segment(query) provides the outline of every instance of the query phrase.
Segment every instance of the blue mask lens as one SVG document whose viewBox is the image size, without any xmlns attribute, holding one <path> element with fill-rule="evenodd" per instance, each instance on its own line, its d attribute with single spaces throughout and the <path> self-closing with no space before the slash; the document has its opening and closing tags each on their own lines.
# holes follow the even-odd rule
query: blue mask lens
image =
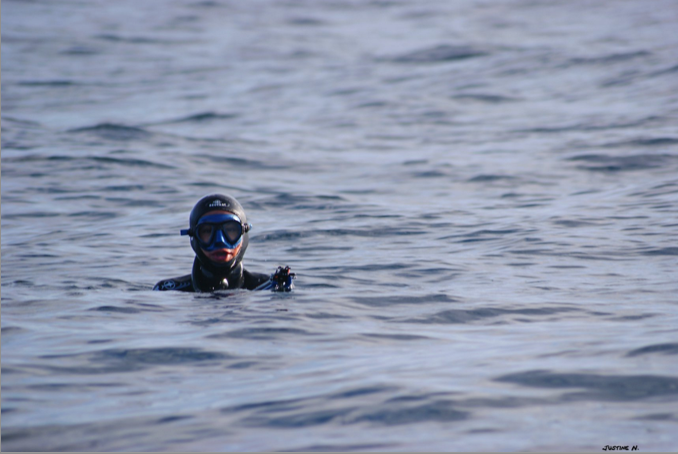
<svg viewBox="0 0 678 454">
<path fill-rule="evenodd" d="M 251 228 L 251 224 L 243 224 L 238 216 L 231 214 L 215 214 L 213 215 L 205 216 L 199 220 L 193 232 L 182 230 L 182 234 L 188 234 L 194 236 L 205 251 L 212 251 L 218 249 L 234 249 L 241 243 L 243 234 Z"/>
</svg>

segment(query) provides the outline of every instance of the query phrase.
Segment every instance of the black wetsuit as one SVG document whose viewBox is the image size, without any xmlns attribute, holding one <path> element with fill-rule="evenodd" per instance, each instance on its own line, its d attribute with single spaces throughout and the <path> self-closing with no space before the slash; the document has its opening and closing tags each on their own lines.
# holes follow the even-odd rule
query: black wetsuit
<svg viewBox="0 0 678 454">
<path fill-rule="evenodd" d="M 271 280 L 271 276 L 261 273 L 253 273 L 246 270 L 241 263 L 225 277 L 216 276 L 203 268 L 198 260 L 195 260 L 192 272 L 191 274 L 159 281 L 152 290 L 174 290 L 186 292 L 209 292 L 217 290 L 234 289 L 241 289 L 254 290 Z"/>
</svg>

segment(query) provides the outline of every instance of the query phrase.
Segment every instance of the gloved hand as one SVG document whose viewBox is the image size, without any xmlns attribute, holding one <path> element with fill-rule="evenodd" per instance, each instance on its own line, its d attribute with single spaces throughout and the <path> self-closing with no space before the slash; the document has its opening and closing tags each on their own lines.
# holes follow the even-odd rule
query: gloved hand
<svg viewBox="0 0 678 454">
<path fill-rule="evenodd" d="M 283 267 L 285 268 L 279 266 L 276 270 L 271 277 L 271 281 L 272 281 L 274 285 L 271 289 L 273 291 L 283 291 L 290 292 L 293 288 L 293 281 L 296 277 L 296 273 L 292 273 L 289 266 Z"/>
</svg>

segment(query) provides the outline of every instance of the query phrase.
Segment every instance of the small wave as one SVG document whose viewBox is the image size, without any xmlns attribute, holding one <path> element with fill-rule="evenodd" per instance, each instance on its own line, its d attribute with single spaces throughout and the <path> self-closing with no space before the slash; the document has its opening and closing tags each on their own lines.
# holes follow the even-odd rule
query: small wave
<svg viewBox="0 0 678 454">
<path fill-rule="evenodd" d="M 666 343 L 664 344 L 657 344 L 651 345 L 633 350 L 627 353 L 625 356 L 630 357 L 642 355 L 651 354 L 657 353 L 667 355 L 678 355 L 678 343 Z"/>
<path fill-rule="evenodd" d="M 111 312 L 131 314 L 139 313 L 140 310 L 133 308 L 129 307 L 109 306 L 101 306 L 96 308 L 90 309 L 92 311 Z"/>
<path fill-rule="evenodd" d="M 487 174 L 482 174 L 473 177 L 467 180 L 469 182 L 492 182 L 506 180 L 514 180 L 517 178 L 509 175 Z"/>
<path fill-rule="evenodd" d="M 379 307 L 399 305 L 418 305 L 430 303 L 450 303 L 457 302 L 457 300 L 444 294 L 428 294 L 430 295 L 416 296 L 392 295 L 388 295 L 381 297 L 373 297 L 361 296 L 353 298 L 353 301 L 359 304 L 374 307 Z"/>
<path fill-rule="evenodd" d="M 379 407 L 375 410 L 370 410 L 351 418 L 350 423 L 369 422 L 389 426 L 435 421 L 440 422 L 461 421 L 469 418 L 470 414 L 469 412 L 458 410 L 454 402 L 446 400 L 437 400 L 432 402 L 415 406 L 391 405 L 387 403 Z"/>
<path fill-rule="evenodd" d="M 207 122 L 217 120 L 222 120 L 231 119 L 239 117 L 239 114 L 233 113 L 224 113 L 208 112 L 200 113 L 176 119 L 152 124 L 166 124 L 202 122 Z"/>
<path fill-rule="evenodd" d="M 545 316 L 559 314 L 569 312 L 581 312 L 581 310 L 572 307 L 534 308 L 513 309 L 495 308 L 490 307 L 488 308 L 482 308 L 465 310 L 461 309 L 453 309 L 447 310 L 422 318 L 405 320 L 406 323 L 437 324 L 463 324 L 489 318 L 494 318 L 506 315 L 537 316 Z"/>
<path fill-rule="evenodd" d="M 78 83 L 71 80 L 47 80 L 43 81 L 34 80 L 30 81 L 22 81 L 17 83 L 17 85 L 24 86 L 39 87 L 37 86 L 56 87 L 61 87 L 79 85 Z"/>
<path fill-rule="evenodd" d="M 397 444 L 387 443 L 383 443 L 377 444 L 373 443 L 371 444 L 318 444 L 291 449 L 291 452 L 368 452 L 366 451 L 381 452 L 395 450 L 394 448 Z"/>
<path fill-rule="evenodd" d="M 637 51 L 633 52 L 617 53 L 595 57 L 578 57 L 570 59 L 565 66 L 585 64 L 608 64 L 627 61 L 643 57 L 647 57 L 652 55 L 652 53 L 648 51 Z"/>
<path fill-rule="evenodd" d="M 325 25 L 324 21 L 315 18 L 305 17 L 294 17 L 296 18 L 291 18 L 287 20 L 288 25 L 303 26 L 318 26 Z"/>
<path fill-rule="evenodd" d="M 152 366 L 158 366 L 183 364 L 230 359 L 235 357 L 218 352 L 207 351 L 197 348 L 168 347 L 166 348 L 112 349 L 103 350 L 98 352 L 61 355 L 45 355 L 40 358 L 49 359 L 59 360 L 59 366 L 44 365 L 40 367 L 51 371 L 81 375 L 102 374 L 139 371 Z M 85 361 L 85 365 L 68 364 L 73 360 Z"/>
<path fill-rule="evenodd" d="M 671 74 L 677 72 L 678 72 L 678 65 L 674 65 L 665 69 L 657 71 L 651 73 L 651 76 L 659 76 L 667 74 Z"/>
<path fill-rule="evenodd" d="M 500 95 L 477 93 L 469 93 L 467 94 L 452 95 L 451 99 L 469 100 L 478 101 L 488 103 L 496 104 L 508 102 L 513 102 L 519 100 L 516 98 Z"/>
<path fill-rule="evenodd" d="M 643 255 L 658 256 L 678 256 L 678 247 L 665 247 L 667 248 L 650 249 L 652 250 L 643 251 Z"/>
<path fill-rule="evenodd" d="M 625 401 L 674 395 L 678 394 L 678 378 L 648 375 L 623 376 L 619 375 L 602 375 L 578 373 L 558 373 L 541 370 L 536 370 L 506 375 L 494 379 L 495 381 L 511 383 L 529 387 L 544 388 L 582 388 L 588 391 L 567 394 L 561 397 L 565 400 L 602 400 Z"/>
<path fill-rule="evenodd" d="M 94 55 L 100 53 L 100 51 L 94 48 L 85 46 L 73 46 L 59 53 L 63 55 L 85 56 Z"/>
<path fill-rule="evenodd" d="M 269 327 L 265 328 L 246 328 L 235 330 L 220 334 L 209 335 L 208 338 L 232 338 L 241 339 L 268 340 L 278 339 L 284 336 L 289 335 L 314 336 L 319 334 L 295 328 L 282 328 Z"/>
<path fill-rule="evenodd" d="M 80 157 L 74 156 L 67 156 L 57 155 L 53 156 L 31 155 L 14 158 L 6 158 L 5 161 L 12 162 L 34 162 L 47 161 L 80 162 L 91 162 L 107 164 L 114 164 L 133 167 L 147 167 L 171 169 L 175 167 L 166 164 L 162 164 L 140 159 L 128 158 L 116 158 L 104 156 L 84 156 Z"/>
<path fill-rule="evenodd" d="M 405 334 L 386 334 L 370 333 L 361 334 L 362 336 L 370 338 L 382 339 L 400 341 L 408 341 L 425 340 L 429 340 L 430 338 L 425 336 Z"/>
<path fill-rule="evenodd" d="M 650 116 L 632 122 L 599 124 L 595 122 L 578 123 L 574 124 L 560 126 L 544 127 L 539 127 L 524 129 L 513 130 L 513 132 L 526 133 L 557 133 L 575 131 L 602 131 L 610 129 L 623 129 L 642 126 L 646 125 L 657 120 L 661 120 L 661 117 L 654 116 Z"/>
<path fill-rule="evenodd" d="M 137 127 L 121 125 L 113 123 L 102 123 L 92 126 L 78 128 L 67 130 L 70 133 L 89 133 L 94 134 L 102 138 L 112 140 L 121 140 L 123 141 L 145 139 L 151 136 L 151 133 L 141 128 Z"/>
<path fill-rule="evenodd" d="M 603 154 L 588 154 L 571 157 L 566 161 L 577 162 L 583 162 L 589 164 L 578 166 L 579 169 L 600 172 L 616 172 L 641 170 L 664 167 L 670 160 L 676 160 L 678 156 L 663 154 L 644 154 L 624 156 L 611 156 Z"/>
<path fill-rule="evenodd" d="M 642 138 L 631 140 L 626 141 L 609 143 L 603 146 L 607 148 L 626 147 L 646 147 L 665 146 L 678 144 L 678 138 L 672 137 L 658 137 L 654 138 Z"/>
<path fill-rule="evenodd" d="M 418 50 L 399 56 L 391 58 L 391 61 L 399 63 L 434 63 L 455 61 L 465 59 L 483 56 L 489 54 L 485 51 L 477 49 L 471 46 L 463 45 L 448 45 L 445 44 Z"/>
<path fill-rule="evenodd" d="M 177 44 L 181 42 L 177 40 L 163 40 L 154 38 L 150 38 L 142 36 L 132 36 L 128 37 L 112 34 L 100 34 L 95 36 L 95 38 L 101 40 L 105 41 L 121 43 L 140 44 Z"/>
</svg>

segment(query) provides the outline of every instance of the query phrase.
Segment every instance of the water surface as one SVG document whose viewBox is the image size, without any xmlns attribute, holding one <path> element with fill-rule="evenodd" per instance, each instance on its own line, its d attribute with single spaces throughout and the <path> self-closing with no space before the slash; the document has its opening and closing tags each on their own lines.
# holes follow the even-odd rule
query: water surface
<svg viewBox="0 0 678 454">
<path fill-rule="evenodd" d="M 250 1 L 6 1 L 2 13 L 2 439 L 4 450 L 171 451 L 393 451 L 600 450 L 606 445 L 638 445 L 640 450 L 674 450 L 678 444 L 678 129 L 678 14 L 673 1 L 546 2 L 542 1 Z M 291 294 L 234 292 L 200 295 L 149 291 L 157 280 L 190 272 L 192 250 L 180 233 L 196 200 L 215 191 L 238 197 L 254 226 L 245 264 L 252 271 L 269 272 L 286 263 L 300 276 Z"/>
</svg>

